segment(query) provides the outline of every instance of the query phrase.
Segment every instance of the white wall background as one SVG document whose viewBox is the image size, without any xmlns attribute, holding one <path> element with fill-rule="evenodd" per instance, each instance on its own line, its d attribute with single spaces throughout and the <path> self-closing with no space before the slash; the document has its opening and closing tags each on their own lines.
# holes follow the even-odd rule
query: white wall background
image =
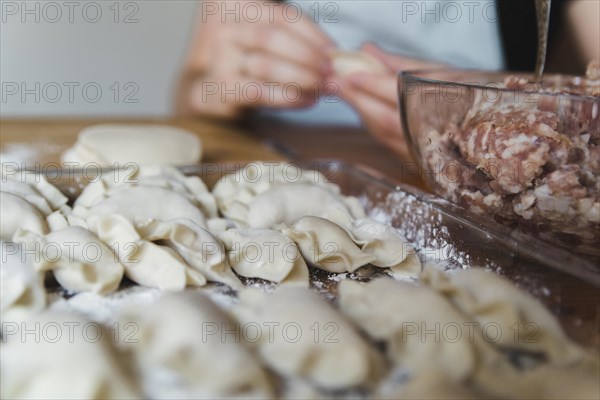
<svg viewBox="0 0 600 400">
<path fill-rule="evenodd" d="M 0 0 L 0 79 L 1 83 L 0 116 L 6 117 L 51 116 L 166 116 L 171 112 L 173 92 L 178 74 L 184 58 L 196 13 L 197 1 L 159 0 L 128 1 L 124 0 L 100 0 L 14 1 Z"/>
</svg>

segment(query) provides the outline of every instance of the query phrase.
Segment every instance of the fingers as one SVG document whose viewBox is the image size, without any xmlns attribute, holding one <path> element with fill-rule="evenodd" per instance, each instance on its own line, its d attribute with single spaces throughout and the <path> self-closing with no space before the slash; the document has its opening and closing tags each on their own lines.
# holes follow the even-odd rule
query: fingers
<svg viewBox="0 0 600 400">
<path fill-rule="evenodd" d="M 293 33 L 304 40 L 315 48 L 324 49 L 334 47 L 336 46 L 332 39 L 311 20 L 308 17 L 304 16 L 296 22 L 284 21 L 287 28 Z"/>
<path fill-rule="evenodd" d="M 327 54 L 324 50 L 316 47 L 306 42 L 287 30 L 276 28 L 273 29 L 259 26 L 255 29 L 249 30 L 235 39 L 237 43 L 245 53 L 265 53 L 275 58 L 279 58 L 283 60 L 311 70 L 323 76 L 327 74 L 328 70 Z"/>
<path fill-rule="evenodd" d="M 353 107 L 360 114 L 364 124 L 372 135 L 406 160 L 410 159 L 410 153 L 402 132 L 399 113 L 397 105 L 397 101 L 392 104 L 368 93 L 350 84 L 344 83 L 339 83 L 339 95 Z"/>
<path fill-rule="evenodd" d="M 361 50 L 379 59 L 389 68 L 396 72 L 406 70 L 421 69 L 438 68 L 444 65 L 443 64 L 396 55 L 387 53 L 372 43 L 365 43 L 361 48 Z"/>
<path fill-rule="evenodd" d="M 352 86 L 355 90 L 364 92 L 363 93 L 376 98 L 392 107 L 396 108 L 399 100 L 398 98 L 397 77 L 391 74 L 378 74 L 358 72 L 346 76 L 339 79 L 340 82 L 346 86 Z"/>
<path fill-rule="evenodd" d="M 256 80 L 266 82 L 277 82 L 291 86 L 295 86 L 299 87 L 303 90 L 311 90 L 318 91 L 324 80 L 325 74 L 317 72 L 313 69 L 278 58 L 265 53 L 255 52 L 247 55 L 243 61 L 243 75 Z"/>
<path fill-rule="evenodd" d="M 294 87 L 285 87 L 276 83 L 264 83 L 238 75 L 220 78 L 200 77 L 190 84 L 189 97 L 189 112 L 226 118 L 234 118 L 240 116 L 244 111 L 257 106 L 269 108 L 294 108 L 307 106 L 315 102 L 317 94 L 301 91 Z"/>
</svg>

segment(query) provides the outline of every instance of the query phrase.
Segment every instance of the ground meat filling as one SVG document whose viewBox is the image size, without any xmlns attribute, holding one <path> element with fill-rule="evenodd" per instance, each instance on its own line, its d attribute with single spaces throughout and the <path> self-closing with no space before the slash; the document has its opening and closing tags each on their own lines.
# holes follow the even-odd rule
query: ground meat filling
<svg viewBox="0 0 600 400">
<path fill-rule="evenodd" d="M 505 222 L 512 222 L 534 230 L 544 238 L 559 240 L 581 251 L 596 254 L 600 245 L 600 70 L 596 63 L 590 65 L 586 78 L 574 78 L 545 82 L 529 95 L 517 102 L 511 95 L 491 100 L 480 93 L 475 96 L 473 104 L 461 122 L 448 127 L 441 133 L 434 131 L 429 136 L 424 153 L 428 166 L 454 164 L 461 172 L 449 175 L 436 175 L 436 183 L 449 198 L 479 213 L 492 213 Z M 503 87 L 531 91 L 532 83 L 517 77 L 510 77 L 504 83 Z M 590 101 L 574 101 L 567 97 L 538 95 L 538 93 L 565 93 L 582 95 Z"/>
</svg>

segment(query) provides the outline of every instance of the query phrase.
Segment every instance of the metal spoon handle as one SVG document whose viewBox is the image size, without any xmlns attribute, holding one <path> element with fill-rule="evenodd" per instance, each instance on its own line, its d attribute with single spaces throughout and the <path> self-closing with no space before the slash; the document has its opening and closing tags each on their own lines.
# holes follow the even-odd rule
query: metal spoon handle
<svg viewBox="0 0 600 400">
<path fill-rule="evenodd" d="M 537 22 L 538 44 L 536 62 L 534 77 L 536 82 L 540 82 L 543 74 L 546 58 L 548 33 L 549 27 L 550 14 L 551 0 L 535 0 Z"/>
</svg>

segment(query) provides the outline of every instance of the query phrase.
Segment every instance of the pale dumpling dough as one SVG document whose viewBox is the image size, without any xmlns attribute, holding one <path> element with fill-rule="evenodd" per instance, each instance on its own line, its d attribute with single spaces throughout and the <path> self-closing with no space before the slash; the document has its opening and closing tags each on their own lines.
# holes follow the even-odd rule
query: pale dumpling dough
<svg viewBox="0 0 600 400">
<path fill-rule="evenodd" d="M 328 187 L 332 190 L 336 190 L 336 186 L 327 182 L 326 176 L 315 170 L 305 170 L 292 163 L 277 161 L 270 162 L 254 161 L 235 171 L 220 178 L 214 187 L 212 193 L 216 198 L 220 209 L 225 215 L 232 202 L 238 201 L 247 202 L 260 193 L 277 184 L 294 183 L 314 184 Z"/>
<path fill-rule="evenodd" d="M 0 191 L 14 194 L 23 198 L 36 207 L 46 217 L 54 212 L 59 211 L 64 214 L 68 214 L 71 208 L 67 205 L 68 199 L 62 193 L 41 174 L 31 171 L 7 171 L 3 165 L 2 170 L 2 180 L 0 183 Z"/>
<path fill-rule="evenodd" d="M 2 215 L 0 221 L 2 232 L 1 238 L 5 240 L 12 240 L 10 236 L 16 232 L 16 228 L 27 229 L 40 234 L 46 233 L 47 231 L 61 229 L 68 226 L 67 217 L 72 211 L 67 204 L 68 200 L 55 186 L 50 183 L 40 174 L 30 171 L 7 171 L 3 164 L 2 171 L 2 180 L 0 184 L 1 199 L 4 204 L 0 205 Z"/>
<path fill-rule="evenodd" d="M 167 166 L 148 165 L 140 167 L 133 166 L 129 168 L 107 172 L 98 180 L 88 184 L 76 202 L 80 205 L 91 206 L 118 190 L 127 190 L 132 187 L 141 186 L 159 187 L 183 195 L 202 211 L 207 218 L 214 218 L 219 216 L 215 199 L 199 176 L 186 176 L 176 168 Z"/>
<path fill-rule="evenodd" d="M 581 347 L 570 340 L 563 330 L 559 322 L 540 302 L 524 291 L 520 290 L 511 283 L 498 275 L 481 269 L 472 268 L 458 271 L 450 275 L 431 269 L 425 270 L 421 280 L 447 298 L 466 315 L 483 326 L 487 324 L 496 324 L 504 332 L 510 333 L 499 337 L 493 344 L 506 349 L 519 349 L 536 353 L 543 353 L 552 363 L 560 366 L 569 365 L 581 360 L 585 353 Z"/>
<path fill-rule="evenodd" d="M 284 282 L 308 287 L 309 275 L 308 268 L 295 243 L 280 232 L 269 229 L 230 229 L 218 235 L 225 245 L 229 262 L 233 269 L 241 276 L 253 278 L 259 278 L 278 283 Z"/>
<path fill-rule="evenodd" d="M 198 292 L 187 291 L 182 293 L 164 295 L 156 304 L 144 309 L 128 311 L 121 320 L 135 323 L 139 328 L 139 342 L 127 345 L 135 354 L 139 364 L 144 368 L 158 366 L 175 372 L 185 387 L 193 394 L 190 398 L 204 398 L 211 399 L 217 397 L 270 398 L 272 391 L 266 372 L 240 339 L 239 326 L 236 322 L 204 295 Z"/>
<path fill-rule="evenodd" d="M 377 73 L 381 74 L 387 72 L 388 68 L 380 61 L 374 57 L 366 53 L 357 51 L 345 51 L 336 49 L 330 51 L 330 57 L 334 72 L 340 76 L 345 76 L 356 72 Z"/>
<path fill-rule="evenodd" d="M 15 233 L 20 229 L 25 229 L 42 235 L 48 232 L 48 226 L 42 213 L 33 205 L 20 196 L 7 192 L 0 192 L 0 240 L 11 241 Z"/>
<path fill-rule="evenodd" d="M 252 325 L 257 329 L 244 329 L 247 335 L 246 339 L 255 345 L 262 360 L 273 370 L 287 378 L 303 380 L 319 388 L 331 390 L 374 385 L 381 371 L 382 361 L 378 354 L 358 333 L 346 319 L 315 292 L 301 287 L 284 285 L 279 287 L 270 295 L 251 289 L 241 292 L 240 303 L 234 311 L 242 324 Z"/>
<path fill-rule="evenodd" d="M 108 247 L 95 235 L 86 229 L 79 227 L 68 227 L 62 230 L 54 231 L 44 236 L 20 229 L 15 236 L 15 241 L 22 243 L 26 251 L 37 251 L 34 264 L 37 271 L 53 271 L 55 277 L 61 286 L 70 291 L 76 292 L 89 291 L 101 294 L 111 293 L 117 289 L 123 277 L 124 269 L 112 249 Z"/>
<path fill-rule="evenodd" d="M 327 181 L 325 177 L 317 171 L 301 169 L 293 164 L 287 163 L 263 163 L 257 162 L 224 177 L 215 185 L 213 192 L 218 204 L 220 212 L 226 217 L 234 221 L 238 227 L 269 228 L 278 223 L 293 223 L 301 217 L 306 215 L 325 216 L 336 211 L 342 211 L 347 213 L 353 218 L 364 216 L 364 210 L 356 198 L 341 195 L 339 187 Z"/>
<path fill-rule="evenodd" d="M 73 147 L 64 152 L 61 158 L 64 163 L 72 163 L 76 166 L 83 166 L 88 163 L 95 163 L 103 167 L 121 166 L 131 163 L 142 165 L 154 164 L 161 165 L 189 165 L 196 164 L 201 160 L 202 148 L 200 139 L 192 133 L 183 129 L 165 125 L 131 124 L 114 125 L 110 124 L 101 124 L 86 128 L 80 132 L 77 141 Z"/>
<path fill-rule="evenodd" d="M 246 209 L 242 206 L 232 207 L 231 212 L 228 216 L 236 222 L 245 223 L 250 227 L 259 228 L 268 228 L 280 223 L 292 224 L 304 216 L 326 217 L 335 212 L 346 212 L 353 217 L 358 217 L 362 215 L 363 211 L 358 202 L 351 201 L 336 193 L 322 186 L 309 184 L 279 184 L 259 194 L 248 204 Z"/>
<path fill-rule="evenodd" d="M 2 323 L 11 322 L 20 322 L 29 316 L 37 313 L 44 309 L 46 305 L 46 293 L 43 281 L 43 274 L 35 270 L 32 263 L 33 257 L 23 252 L 21 245 L 13 242 L 0 242 L 0 319 Z"/>
<path fill-rule="evenodd" d="M 158 166 L 145 166 L 131 171 L 113 171 L 117 176 L 108 175 L 86 186 L 82 193 L 75 202 L 75 206 L 69 220 L 72 225 L 86 226 L 86 220 L 93 216 L 119 214 L 135 224 L 143 224 L 152 220 L 159 220 L 166 221 L 179 218 L 189 219 L 202 227 L 209 227 L 216 230 L 225 230 L 226 222 L 218 216 L 217 206 L 214 198 L 200 178 L 195 176 L 186 177 L 174 167 Z"/>
<path fill-rule="evenodd" d="M 341 213 L 336 213 L 328 216 L 328 219 L 337 223 L 346 229 L 355 243 L 359 246 L 364 253 L 371 254 L 374 258 L 371 262 L 372 265 L 379 267 L 389 267 L 391 275 L 398 278 L 417 278 L 421 271 L 421 263 L 419 258 L 413 247 L 404 236 L 399 233 L 393 226 L 380 222 L 368 217 L 353 219 L 349 218 L 347 214 Z"/>
<path fill-rule="evenodd" d="M 291 226 L 283 224 L 278 226 L 277 229 L 294 241 L 298 246 L 303 256 L 310 265 L 334 273 L 353 272 L 360 267 L 370 263 L 375 260 L 375 256 L 362 251 L 353 240 L 345 229 L 335 223 L 323 218 L 311 216 L 304 216 Z"/>
<path fill-rule="evenodd" d="M 179 218 L 186 218 L 201 226 L 206 227 L 206 220 L 201 210 L 195 206 L 185 197 L 178 193 L 160 187 L 142 186 L 135 186 L 128 188 L 111 192 L 109 196 L 87 208 L 81 206 L 77 201 L 72 213 L 78 217 L 86 219 L 92 216 L 110 215 L 117 214 L 122 216 L 135 223 L 141 223 L 151 220 L 169 220 Z"/>
<path fill-rule="evenodd" d="M 167 221 L 151 220 L 135 225 L 121 215 L 112 214 L 89 217 L 88 225 L 105 243 L 116 244 L 118 257 L 124 266 L 127 277 L 140 285 L 175 291 L 184 290 L 186 286 L 204 286 L 208 280 L 224 283 L 235 289 L 243 286 L 228 265 L 222 243 L 207 231 L 189 219 L 176 219 Z M 152 243 L 159 240 L 162 244 Z"/>
<path fill-rule="evenodd" d="M 564 336 L 539 335 L 539 343 L 533 343 L 530 347 L 515 347 L 526 354 L 538 354 L 542 352 L 549 356 L 532 365 L 517 367 L 509 361 L 510 357 L 497 348 L 514 340 L 514 331 L 509 329 L 508 318 L 517 318 L 510 323 L 535 320 L 536 313 L 518 307 L 529 307 L 521 296 L 528 296 L 509 283 L 491 273 L 475 269 L 456 272 L 448 276 L 440 271 L 425 270 L 422 276 L 425 286 L 419 286 L 389 279 L 377 279 L 363 285 L 354 281 L 342 281 L 338 288 L 340 308 L 373 339 L 387 342 L 387 356 L 411 372 L 411 378 L 392 398 L 523 398 L 527 399 L 550 398 L 597 398 L 600 388 L 597 377 L 600 370 L 600 364 L 593 352 L 586 354 L 577 349 L 564 350 L 569 347 L 577 347 Z M 552 330 L 557 321 L 537 304 L 532 308 L 540 314 L 540 330 Z M 561 350 L 556 352 L 546 351 L 549 344 Z M 484 327 L 493 327 L 490 334 Z M 505 346 L 514 350 L 515 346 Z"/>
<path fill-rule="evenodd" d="M 441 296 L 414 285 L 389 279 L 382 278 L 363 284 L 352 281 L 342 281 L 338 287 L 339 303 L 342 311 L 366 331 L 374 339 L 387 341 L 390 357 L 396 361 L 405 364 L 416 374 L 429 374 L 446 370 L 458 380 L 463 380 L 470 376 L 476 368 L 476 356 L 467 336 L 462 336 L 455 342 L 436 340 L 422 340 L 421 326 L 423 325 L 433 331 L 435 323 L 441 324 L 456 323 L 461 324 L 465 319 Z M 425 325 L 434 319 L 434 324 Z"/>
<path fill-rule="evenodd" d="M 415 376 L 427 376 L 436 380 L 440 379 L 455 383 L 472 383 L 475 387 L 500 397 L 508 397 L 519 381 L 520 372 L 514 367 L 486 341 L 479 327 L 462 314 L 442 296 L 434 291 L 408 283 L 395 281 L 389 278 L 379 278 L 365 284 L 347 280 L 341 282 L 338 288 L 340 306 L 343 312 L 366 332 L 372 339 L 387 342 L 387 353 L 390 359 L 408 369 Z"/>
<path fill-rule="evenodd" d="M 0 366 L 0 376 L 2 384 L 0 390 L 2 399 L 135 399 L 142 398 L 127 370 L 122 367 L 122 359 L 111 341 L 113 334 L 103 327 L 74 314 L 46 311 L 23 323 L 22 328 L 39 334 L 23 335 L 19 332 L 4 337 L 1 349 Z"/>
<path fill-rule="evenodd" d="M 207 230 L 187 219 L 175 219 L 168 221 L 153 221 L 138 227 L 138 231 L 146 240 L 159 241 L 169 246 L 183 258 L 192 270 L 201 274 L 209 281 L 223 283 L 235 289 L 241 288 L 242 284 L 232 270 L 228 262 L 223 244 L 220 240 Z"/>
</svg>

